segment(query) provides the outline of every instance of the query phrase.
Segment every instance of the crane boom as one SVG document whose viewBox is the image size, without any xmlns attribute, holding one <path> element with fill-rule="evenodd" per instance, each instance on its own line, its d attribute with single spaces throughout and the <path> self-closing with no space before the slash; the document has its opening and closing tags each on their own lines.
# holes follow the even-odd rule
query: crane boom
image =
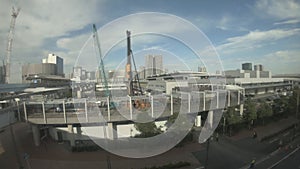
<svg viewBox="0 0 300 169">
<path fill-rule="evenodd" d="M 97 31 L 96 25 L 94 23 L 93 25 L 93 33 L 94 41 L 96 42 L 100 58 L 100 62 L 99 69 L 101 69 L 101 71 L 103 79 L 105 89 L 105 93 L 106 97 L 110 97 L 109 87 L 108 86 L 108 82 L 106 77 L 104 64 L 103 60 L 103 56 L 102 55 L 100 43 Z"/>
<path fill-rule="evenodd" d="M 9 83 L 10 81 L 10 60 L 12 49 L 13 38 L 15 26 L 16 19 L 19 13 L 20 9 L 19 7 L 16 11 L 14 7 L 12 7 L 12 14 L 9 32 L 8 37 L 7 48 L 6 53 L 6 57 L 5 74 L 5 83 Z"/>
</svg>

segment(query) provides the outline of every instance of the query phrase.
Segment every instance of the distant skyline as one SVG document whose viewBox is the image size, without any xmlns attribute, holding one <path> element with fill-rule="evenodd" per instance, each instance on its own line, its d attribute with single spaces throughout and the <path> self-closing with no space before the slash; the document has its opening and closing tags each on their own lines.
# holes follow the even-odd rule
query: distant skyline
<svg viewBox="0 0 300 169">
<path fill-rule="evenodd" d="M 264 65 L 264 69 L 269 70 L 274 74 L 287 73 L 299 73 L 300 53 L 300 1 L 292 0 L 282 0 L 226 1 L 200 1 L 194 0 L 182 1 L 178 0 L 128 1 L 117 0 L 113 1 L 105 0 L 98 0 L 84 1 L 80 0 L 52 1 L 37 1 L 33 0 L 23 1 L 16 1 L 0 0 L 0 16 L 1 20 L 0 31 L 0 58 L 4 60 L 11 15 L 11 6 L 20 7 L 21 11 L 17 19 L 11 61 L 14 67 L 11 76 L 17 81 L 21 65 L 28 63 L 38 63 L 50 53 L 54 53 L 64 59 L 65 65 L 65 73 L 70 73 L 83 46 L 92 34 L 92 24 L 95 23 L 100 28 L 106 24 L 120 17 L 139 12 L 160 12 L 178 16 L 192 23 L 205 34 L 217 51 L 225 70 L 241 68 L 241 63 L 247 62 Z M 178 48 L 181 44 L 171 39 L 161 38 L 150 36 L 139 37 L 147 39 L 147 44 L 138 44 L 138 37 L 133 37 L 133 49 L 137 52 L 143 49 L 156 48 L 171 52 L 181 59 L 187 60 L 192 57 L 190 52 L 181 50 L 183 48 Z M 156 26 L 156 29 L 175 31 L 183 31 L 174 23 L 163 24 L 164 19 L 159 17 L 154 20 L 149 21 L 150 26 Z M 107 39 L 102 39 L 103 44 L 115 38 L 115 34 L 103 35 Z M 121 58 L 125 58 L 127 53 L 123 48 L 115 53 Z M 197 64 L 201 67 L 201 63 L 193 63 L 193 59 L 190 59 L 191 68 L 196 70 Z M 128 23 L 126 29 L 133 30 L 140 29 Z M 125 30 L 116 28 L 115 32 L 121 32 L 125 35 Z M 164 60 L 164 65 L 173 64 L 172 61 Z M 141 30 L 144 25 L 139 25 Z M 135 57 L 140 57 L 137 53 Z"/>
</svg>

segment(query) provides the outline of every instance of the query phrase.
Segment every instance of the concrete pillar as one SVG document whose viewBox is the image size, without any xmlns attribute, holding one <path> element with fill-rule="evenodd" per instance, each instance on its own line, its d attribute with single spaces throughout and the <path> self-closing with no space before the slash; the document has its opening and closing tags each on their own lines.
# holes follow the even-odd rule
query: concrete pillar
<svg viewBox="0 0 300 169">
<path fill-rule="evenodd" d="M 113 123 L 106 123 L 108 124 L 107 129 L 108 133 L 107 131 L 107 135 L 108 139 L 113 140 L 118 138 L 117 129 L 117 124 Z"/>
<path fill-rule="evenodd" d="M 24 109 L 24 114 L 26 123 L 28 120 L 27 112 L 26 107 L 26 102 L 23 103 Z"/>
<path fill-rule="evenodd" d="M 188 113 L 192 112 L 191 111 L 191 95 L 192 94 L 188 93 Z"/>
<path fill-rule="evenodd" d="M 240 115 L 243 116 L 243 112 L 244 106 L 243 104 L 240 104 Z"/>
<path fill-rule="evenodd" d="M 107 103 L 108 117 L 108 121 L 110 121 L 110 115 L 111 117 L 110 110 L 110 100 L 108 96 L 107 98 Z"/>
<path fill-rule="evenodd" d="M 201 127 L 201 115 L 197 115 L 195 121 L 195 126 L 197 127 Z"/>
<path fill-rule="evenodd" d="M 206 94 L 207 93 L 203 92 L 203 111 L 207 110 L 206 109 Z"/>
<path fill-rule="evenodd" d="M 151 98 L 151 117 L 154 118 L 154 99 L 152 95 Z"/>
<path fill-rule="evenodd" d="M 88 112 L 87 103 L 87 99 L 85 99 L 85 112 L 86 122 L 88 122 Z"/>
<path fill-rule="evenodd" d="M 70 142 L 70 144 L 72 147 L 75 146 L 75 137 L 73 127 L 73 125 L 68 125 L 68 138 Z"/>
<path fill-rule="evenodd" d="M 173 107 L 173 96 L 171 92 L 170 103 L 171 101 L 170 105 L 171 103 L 171 115 L 175 114 L 174 113 L 173 110 L 174 112 Z"/>
<path fill-rule="evenodd" d="M 133 114 L 132 116 L 133 112 L 132 105 L 132 101 L 130 96 L 128 96 L 129 98 L 129 105 L 130 117 L 131 121 L 133 118 Z"/>
<path fill-rule="evenodd" d="M 81 92 L 82 94 L 81 90 L 81 89 L 77 91 L 77 98 L 81 98 Z"/>
<path fill-rule="evenodd" d="M 76 131 L 79 136 L 81 136 L 82 131 L 80 126 L 78 127 L 76 127 Z"/>
<path fill-rule="evenodd" d="M 40 137 L 40 130 L 38 126 L 39 125 L 36 125 L 32 124 L 31 127 L 32 129 L 33 139 L 35 146 L 39 146 L 40 144 L 40 140 L 41 142 Z"/>
<path fill-rule="evenodd" d="M 228 89 L 227 95 L 228 95 L 227 99 L 228 103 L 227 106 L 230 107 L 231 103 L 230 104 L 231 100 L 230 101 L 231 97 L 231 94 L 229 90 Z"/>
<path fill-rule="evenodd" d="M 211 109 L 208 113 L 207 120 L 210 128 L 212 128 L 213 124 L 213 112 Z"/>
<path fill-rule="evenodd" d="M 64 118 L 64 122 L 67 123 L 66 111 L 65 106 L 65 101 L 63 99 L 63 110 Z"/>
</svg>

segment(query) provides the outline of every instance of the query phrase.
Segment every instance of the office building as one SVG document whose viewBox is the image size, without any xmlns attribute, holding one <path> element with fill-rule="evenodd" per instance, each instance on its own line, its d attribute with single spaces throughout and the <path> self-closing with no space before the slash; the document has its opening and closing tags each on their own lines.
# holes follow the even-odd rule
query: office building
<svg viewBox="0 0 300 169">
<path fill-rule="evenodd" d="M 254 66 L 254 71 L 263 71 L 263 65 L 259 64 L 255 65 Z"/>
<path fill-rule="evenodd" d="M 242 70 L 247 70 L 252 71 L 252 63 L 243 63 L 242 66 Z"/>
<path fill-rule="evenodd" d="M 57 75 L 62 76 L 64 76 L 63 63 L 63 59 L 60 57 L 54 54 L 50 54 L 49 53 L 48 58 L 43 59 L 42 62 L 43 63 L 51 63 L 56 65 L 57 69 Z"/>
<path fill-rule="evenodd" d="M 148 55 L 146 56 L 145 57 L 145 76 L 147 77 L 155 75 L 162 74 L 163 72 L 163 60 L 162 55 Z"/>
</svg>

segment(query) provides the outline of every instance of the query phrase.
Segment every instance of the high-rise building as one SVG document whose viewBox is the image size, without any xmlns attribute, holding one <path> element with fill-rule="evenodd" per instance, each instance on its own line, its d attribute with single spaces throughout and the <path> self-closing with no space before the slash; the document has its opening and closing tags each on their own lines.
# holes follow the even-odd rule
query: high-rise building
<svg viewBox="0 0 300 169">
<path fill-rule="evenodd" d="M 206 67 L 198 67 L 198 72 L 201 72 L 206 73 L 207 72 Z"/>
<path fill-rule="evenodd" d="M 247 70 L 252 71 L 252 63 L 243 63 L 242 66 L 242 70 Z"/>
<path fill-rule="evenodd" d="M 160 74 L 164 73 L 163 72 L 163 60 L 162 55 L 149 55 L 145 56 L 145 75 L 146 77 L 155 75 Z"/>
<path fill-rule="evenodd" d="M 259 64 L 255 65 L 254 66 L 254 70 L 257 71 L 263 71 L 263 65 Z"/>
<path fill-rule="evenodd" d="M 50 54 L 49 53 L 48 58 L 43 59 L 42 62 L 43 63 L 49 63 L 56 64 L 57 70 L 57 75 L 64 76 L 63 63 L 63 59 L 60 57 L 54 54 Z"/>
</svg>

